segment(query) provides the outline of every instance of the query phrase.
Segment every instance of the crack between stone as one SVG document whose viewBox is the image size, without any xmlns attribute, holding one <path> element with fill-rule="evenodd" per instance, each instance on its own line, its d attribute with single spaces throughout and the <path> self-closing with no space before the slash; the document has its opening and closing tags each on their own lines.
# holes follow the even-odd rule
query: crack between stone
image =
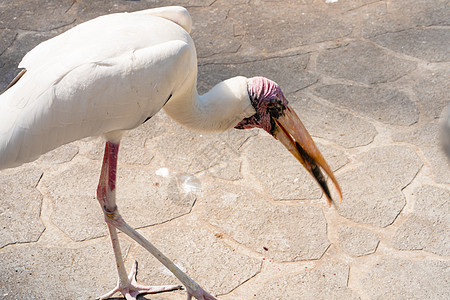
<svg viewBox="0 0 450 300">
<path fill-rule="evenodd" d="M 16 32 L 12 40 L 8 46 L 0 53 L 0 56 L 4 54 L 14 43 L 17 39 L 18 35 L 18 33 Z M 11 29 L 7 29 L 5 30 L 9 30 Z"/>
<path fill-rule="evenodd" d="M 310 53 L 312 52 L 308 52 L 304 53 L 300 53 L 284 55 L 273 56 L 271 57 L 258 58 L 251 60 L 239 62 L 206 62 L 197 64 L 200 66 L 215 65 L 239 65 L 249 63 L 259 62 L 266 61 L 271 59 L 282 58 L 292 57 L 296 56 L 305 55 Z"/>
<path fill-rule="evenodd" d="M 184 213 L 166 220 L 155 223 L 150 225 L 146 225 L 133 227 L 135 230 L 140 229 L 144 229 L 159 225 L 165 224 L 180 218 L 190 214 L 192 211 L 197 201 L 197 196 L 188 212 Z"/>
<path fill-rule="evenodd" d="M 74 5 L 77 1 L 78 0 L 72 0 L 72 2 L 68 8 L 64 11 L 64 14 L 66 14 Z"/>
<path fill-rule="evenodd" d="M 444 25 L 438 23 L 438 24 L 421 25 L 417 25 L 412 27 L 400 29 L 392 31 L 389 31 L 381 33 L 376 34 L 371 36 L 365 37 L 364 38 L 368 40 L 370 40 L 377 37 L 389 34 L 399 33 L 414 29 L 418 29 L 429 28 L 438 27 L 438 28 L 442 27 L 444 29 L 448 29 L 448 26 Z"/>
<path fill-rule="evenodd" d="M 74 20 L 68 23 L 63 24 L 52 28 L 47 30 L 37 30 L 29 29 L 18 27 L 13 29 L 11 28 L 0 28 L 1 29 L 17 30 L 21 30 L 26 32 L 41 33 L 51 33 L 58 30 L 59 29 L 72 25 L 76 22 L 77 19 L 75 18 Z"/>
<path fill-rule="evenodd" d="M 360 6 L 347 10 L 347 12 L 352 12 L 356 10 L 365 8 L 376 4 L 377 3 L 379 3 L 383 1 L 384 0 L 380 0 L 376 1 L 364 4 Z"/>
<path fill-rule="evenodd" d="M 238 288 L 240 287 L 254 278 L 258 275 L 262 273 L 262 268 L 264 261 L 261 261 L 260 264 L 259 269 L 256 273 L 245 280 L 232 289 L 227 293 L 221 294 L 216 294 L 219 296 L 224 296 L 230 294 Z"/>
<path fill-rule="evenodd" d="M 222 52 L 214 53 L 209 55 L 198 57 L 199 61 L 201 59 L 205 59 L 210 58 L 216 56 L 220 56 L 224 54 L 225 53 L 227 55 L 232 54 L 236 54 L 242 46 L 243 45 L 239 43 L 239 45 L 236 50 L 228 52 Z"/>
</svg>

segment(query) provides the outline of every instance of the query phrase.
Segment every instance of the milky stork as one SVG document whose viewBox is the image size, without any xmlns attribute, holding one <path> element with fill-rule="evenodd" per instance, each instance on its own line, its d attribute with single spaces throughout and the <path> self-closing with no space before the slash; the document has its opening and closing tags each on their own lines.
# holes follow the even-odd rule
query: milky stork
<svg viewBox="0 0 450 300">
<path fill-rule="evenodd" d="M 119 291 L 128 299 L 135 299 L 138 294 L 159 292 L 181 288 L 175 285 L 155 287 L 140 286 L 136 281 L 136 263 L 128 276 L 124 266 L 116 229 L 120 230 L 145 248 L 170 270 L 184 285 L 189 299 L 216 299 L 185 274 L 162 253 L 124 221 L 118 211 L 115 198 L 116 172 L 119 144 L 123 133 L 144 123 L 163 108 L 170 117 L 185 126 L 195 130 L 220 131 L 232 129 L 262 128 L 281 142 L 303 165 L 319 183 L 330 204 L 332 200 L 322 169 L 330 177 L 342 199 L 339 186 L 331 170 L 296 114 L 289 106 L 279 86 L 274 82 L 262 77 L 247 78 L 235 77 L 219 83 L 204 95 L 198 95 L 196 87 L 197 79 L 197 60 L 195 46 L 189 34 L 192 22 L 188 11 L 181 7 L 165 7 L 129 13 L 120 13 L 103 16 L 81 24 L 37 46 L 26 55 L 18 66 L 23 69 L 0 97 L 0 169 L 11 168 L 34 160 L 43 154 L 64 144 L 90 136 L 103 136 L 106 140 L 105 153 L 97 193 L 97 198 L 102 208 L 111 239 L 119 276 L 117 286 L 110 292 L 98 298 L 105 299 Z"/>
</svg>

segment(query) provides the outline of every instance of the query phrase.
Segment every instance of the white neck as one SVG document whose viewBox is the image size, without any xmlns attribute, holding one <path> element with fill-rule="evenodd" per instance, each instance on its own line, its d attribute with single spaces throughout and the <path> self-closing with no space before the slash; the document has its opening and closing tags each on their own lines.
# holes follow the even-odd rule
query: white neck
<svg viewBox="0 0 450 300">
<path fill-rule="evenodd" d="M 224 131 L 234 127 L 242 120 L 251 116 L 256 112 L 251 103 L 248 95 L 247 78 L 239 76 L 240 77 L 234 77 L 219 83 L 208 92 L 203 95 L 199 96 L 194 83 L 192 90 L 185 91 L 175 99 L 170 99 L 168 103 L 164 106 L 166 113 L 172 118 L 181 124 L 192 129 L 202 131 Z"/>
</svg>

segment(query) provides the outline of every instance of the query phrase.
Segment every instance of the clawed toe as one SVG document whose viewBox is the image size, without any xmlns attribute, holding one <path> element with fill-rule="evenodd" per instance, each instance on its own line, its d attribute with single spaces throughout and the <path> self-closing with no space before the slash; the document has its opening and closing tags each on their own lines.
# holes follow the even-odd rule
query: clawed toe
<svg viewBox="0 0 450 300">
<path fill-rule="evenodd" d="M 135 261 L 128 277 L 129 279 L 128 284 L 124 286 L 117 283 L 116 287 L 109 292 L 95 299 L 108 299 L 113 296 L 117 292 L 121 292 L 127 300 L 136 300 L 137 295 L 145 294 L 156 293 L 175 290 L 180 290 L 184 287 L 180 285 L 174 285 L 152 286 L 147 286 L 138 284 L 136 279 L 137 273 L 137 268 L 138 266 L 137 261 Z"/>
</svg>

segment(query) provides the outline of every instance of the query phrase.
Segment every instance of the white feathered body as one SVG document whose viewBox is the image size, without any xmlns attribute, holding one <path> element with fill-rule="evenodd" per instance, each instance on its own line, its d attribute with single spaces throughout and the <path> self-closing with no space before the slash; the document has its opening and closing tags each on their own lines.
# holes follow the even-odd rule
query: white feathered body
<svg viewBox="0 0 450 300">
<path fill-rule="evenodd" d="M 184 28 L 169 20 L 155 16 L 155 9 L 133 13 L 125 13 L 103 16 L 80 25 L 64 33 L 37 46 L 25 56 L 19 66 L 27 71 L 18 82 L 0 96 L 0 169 L 16 166 L 33 160 L 44 153 L 66 143 L 86 137 L 135 128 L 161 109 L 169 97 L 174 101 L 189 94 L 196 94 L 195 85 L 197 66 L 195 47 L 188 33 Z M 190 30 L 190 17 L 180 8 L 173 8 L 172 16 L 180 18 L 180 23 Z"/>
<path fill-rule="evenodd" d="M 110 141 L 119 140 L 122 132 L 137 127 L 163 107 L 169 116 L 187 127 L 205 131 L 222 131 L 231 128 L 256 112 L 250 102 L 246 77 L 234 77 L 218 84 L 206 94 L 198 96 L 196 87 L 197 75 L 197 62 L 195 46 L 189 34 L 192 22 L 187 10 L 181 7 L 166 7 L 130 13 L 122 13 L 103 16 L 79 25 L 64 33 L 37 46 L 24 57 L 19 67 L 26 69 L 25 74 L 10 88 L 0 95 L 0 169 L 13 167 L 34 160 L 41 155 L 62 145 L 85 137 L 103 135 Z"/>
</svg>

